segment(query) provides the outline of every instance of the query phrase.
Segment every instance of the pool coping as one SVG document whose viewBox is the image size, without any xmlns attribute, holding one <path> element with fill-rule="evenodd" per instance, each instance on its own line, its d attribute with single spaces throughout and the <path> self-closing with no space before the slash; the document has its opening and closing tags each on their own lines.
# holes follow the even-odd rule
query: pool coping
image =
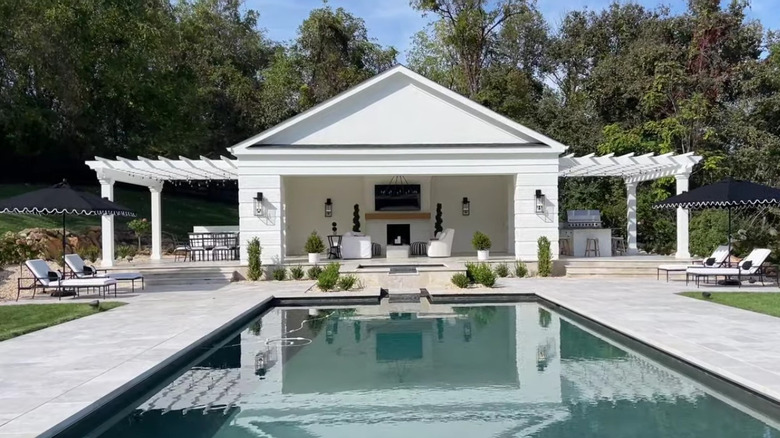
<svg viewBox="0 0 780 438">
<path fill-rule="evenodd" d="M 584 321 L 590 329 L 640 352 L 684 375 L 765 415 L 780 419 L 780 395 L 747 379 L 743 379 L 713 365 L 654 341 L 648 337 L 605 320 L 563 300 L 537 292 L 467 292 L 463 293 L 435 292 L 427 294 L 432 304 L 484 304 L 530 302 L 538 302 L 551 308 L 568 317 L 572 315 Z M 166 369 L 180 369 L 182 364 L 190 362 L 204 344 L 212 343 L 249 323 L 254 317 L 274 307 L 358 305 L 377 305 L 383 295 L 375 292 L 337 294 L 272 294 L 217 328 L 212 330 L 149 369 L 135 377 L 39 435 L 43 437 L 53 437 L 86 436 L 83 432 L 79 435 L 79 425 L 100 424 L 91 418 L 107 418 L 105 412 L 118 406 L 123 406 L 132 395 L 132 389 Z M 745 400 L 740 396 L 747 393 L 770 404 L 772 409 L 763 409 L 751 399 Z M 695 370 L 700 374 L 693 377 L 683 371 L 688 367 Z M 701 382 L 701 377 L 712 378 L 705 382 Z M 134 391 L 139 394 L 146 391 Z M 672 364 L 667 366 L 671 358 Z"/>
</svg>

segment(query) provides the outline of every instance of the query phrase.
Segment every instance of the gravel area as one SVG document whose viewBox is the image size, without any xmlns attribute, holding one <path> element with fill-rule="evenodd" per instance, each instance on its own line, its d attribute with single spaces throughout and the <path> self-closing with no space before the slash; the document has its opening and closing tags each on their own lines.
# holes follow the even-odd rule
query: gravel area
<svg viewBox="0 0 780 438">
<path fill-rule="evenodd" d="M 19 266 L 7 266 L 0 270 L 0 303 L 8 301 L 12 301 L 16 300 L 17 288 L 17 279 L 21 276 L 26 277 L 30 277 L 31 275 L 25 267 L 20 268 Z M 32 298 L 32 290 L 23 290 L 20 297 L 20 301 L 26 298 Z M 49 263 L 51 270 L 55 271 L 59 269 L 57 265 L 50 262 Z M 27 283 L 31 285 L 31 280 Z M 40 294 L 40 290 L 36 295 Z"/>
</svg>

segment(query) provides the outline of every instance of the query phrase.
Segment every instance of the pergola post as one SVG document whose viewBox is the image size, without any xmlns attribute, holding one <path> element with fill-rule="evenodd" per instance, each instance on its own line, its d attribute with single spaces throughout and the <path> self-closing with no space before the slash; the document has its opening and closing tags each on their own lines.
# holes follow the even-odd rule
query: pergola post
<svg viewBox="0 0 780 438">
<path fill-rule="evenodd" d="M 636 196 L 637 186 L 637 182 L 630 182 L 626 181 L 627 207 L 627 246 L 626 250 L 629 255 L 638 254 L 637 235 L 637 200 Z"/>
<path fill-rule="evenodd" d="M 675 257 L 678 259 L 690 259 L 691 256 L 689 250 L 689 212 L 687 209 L 677 208 L 676 228 L 677 236 L 677 249 Z M 676 194 L 678 195 L 689 190 L 689 178 L 690 172 L 675 174 L 676 186 Z"/>
<path fill-rule="evenodd" d="M 149 189 L 151 193 L 151 237 L 152 245 L 150 258 L 153 260 L 160 260 L 162 257 L 162 240 L 161 225 L 162 221 L 161 214 L 161 201 L 162 183 L 158 186 L 150 186 Z"/>
<path fill-rule="evenodd" d="M 114 258 L 114 241 L 115 237 L 114 230 L 114 215 L 103 215 L 101 218 L 101 232 L 102 260 L 101 264 L 104 268 L 113 266 Z M 114 201 L 114 180 L 107 178 L 101 178 L 99 181 L 101 185 L 101 196 L 111 201 Z"/>
</svg>

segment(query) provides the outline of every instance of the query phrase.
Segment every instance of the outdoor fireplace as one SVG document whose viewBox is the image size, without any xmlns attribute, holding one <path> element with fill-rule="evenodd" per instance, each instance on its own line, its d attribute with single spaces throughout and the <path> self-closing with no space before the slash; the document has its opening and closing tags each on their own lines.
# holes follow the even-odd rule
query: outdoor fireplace
<svg viewBox="0 0 780 438">
<path fill-rule="evenodd" d="M 387 224 L 386 234 L 387 236 L 387 244 L 390 245 L 401 245 L 399 244 L 409 245 L 411 240 L 410 235 L 410 224 Z"/>
</svg>

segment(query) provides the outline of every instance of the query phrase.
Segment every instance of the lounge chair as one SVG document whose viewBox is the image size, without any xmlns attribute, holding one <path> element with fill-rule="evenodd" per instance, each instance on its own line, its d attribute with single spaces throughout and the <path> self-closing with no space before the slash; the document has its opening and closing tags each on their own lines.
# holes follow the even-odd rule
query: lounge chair
<svg viewBox="0 0 780 438">
<path fill-rule="evenodd" d="M 99 269 L 89 266 L 87 266 L 83 259 L 77 254 L 67 254 L 65 257 L 65 262 L 74 278 L 112 278 L 118 281 L 132 281 L 132 292 L 134 289 L 135 281 L 140 280 L 142 283 L 142 289 L 145 289 L 144 278 L 142 274 L 137 272 L 115 273 L 107 273 L 107 270 L 103 269 Z"/>
<path fill-rule="evenodd" d="M 455 230 L 451 228 L 447 228 L 437 235 L 435 240 L 429 240 L 427 248 L 427 256 L 432 258 L 439 257 L 451 257 L 451 251 Z"/>
<path fill-rule="evenodd" d="M 67 279 L 59 272 L 51 271 L 49 266 L 44 260 L 38 259 L 25 261 L 25 265 L 32 274 L 33 278 L 18 278 L 17 302 L 22 290 L 26 290 L 33 289 L 33 299 L 39 286 L 44 292 L 47 288 L 61 291 L 65 289 L 75 289 L 77 294 L 80 289 L 96 289 L 105 296 L 107 291 L 113 286 L 116 297 L 116 289 L 117 279 L 105 277 L 83 278 L 73 278 Z M 23 280 L 34 280 L 31 286 L 22 286 Z"/>
<path fill-rule="evenodd" d="M 702 278 L 719 277 L 730 278 L 735 276 L 741 286 L 742 277 L 753 277 L 758 276 L 761 283 L 764 284 L 763 280 L 765 273 L 762 266 L 771 252 L 769 249 L 759 248 L 754 250 L 735 267 L 726 267 L 712 268 L 694 267 L 686 269 L 686 285 L 691 277 L 693 277 L 698 287 Z"/>
<path fill-rule="evenodd" d="M 721 267 L 725 262 L 729 255 L 729 249 L 728 245 L 721 245 L 714 250 L 710 257 L 698 263 L 692 264 L 665 264 L 657 267 L 657 279 L 660 279 L 660 272 L 665 270 L 666 276 L 666 281 L 669 282 L 669 272 L 684 272 L 689 268 L 695 267 L 708 268 L 714 268 Z"/>
</svg>

